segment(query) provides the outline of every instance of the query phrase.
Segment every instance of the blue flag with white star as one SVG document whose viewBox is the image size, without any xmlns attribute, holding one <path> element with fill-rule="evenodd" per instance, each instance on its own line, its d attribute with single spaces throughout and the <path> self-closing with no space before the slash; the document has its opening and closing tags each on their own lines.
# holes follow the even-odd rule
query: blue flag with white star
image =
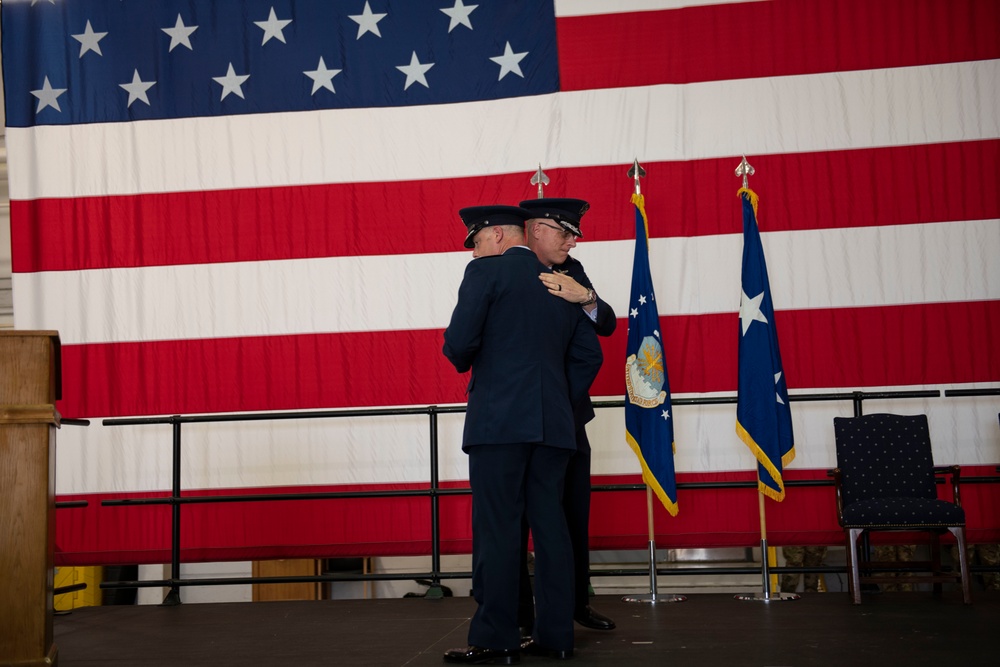
<svg viewBox="0 0 1000 667">
<path fill-rule="evenodd" d="M 780 354 L 772 300 L 763 248 L 756 219 L 757 195 L 749 189 L 741 188 L 738 193 L 742 202 L 744 237 L 741 279 L 742 286 L 739 317 L 737 433 L 758 460 L 758 487 L 760 492 L 777 501 L 784 500 L 785 491 L 782 476 L 783 467 L 792 461 L 795 455 L 793 434 L 787 387 Z"/>
<path fill-rule="evenodd" d="M 637 456 L 641 465 L 644 482 L 652 489 L 671 515 L 676 516 L 678 510 L 674 462 L 674 434 L 669 385 L 659 318 L 652 283 L 648 252 L 648 229 L 643 195 L 635 194 L 631 199 L 635 207 L 636 237 L 629 308 L 629 321 L 625 368 L 626 384 L 625 421 L 627 441 Z"/>
</svg>

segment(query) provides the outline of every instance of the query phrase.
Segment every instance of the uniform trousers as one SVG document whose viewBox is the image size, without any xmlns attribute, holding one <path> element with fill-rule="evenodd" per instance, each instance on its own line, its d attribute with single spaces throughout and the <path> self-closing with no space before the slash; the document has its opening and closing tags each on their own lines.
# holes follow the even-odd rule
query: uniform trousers
<svg viewBox="0 0 1000 667">
<path fill-rule="evenodd" d="M 577 452 L 572 456 L 567 470 L 565 491 L 563 496 L 564 508 L 573 549 L 574 561 L 574 589 L 575 607 L 578 609 L 588 604 L 590 581 L 589 577 L 590 563 L 589 526 L 591 491 L 591 449 L 585 428 L 581 427 L 577 433 Z"/>
<path fill-rule="evenodd" d="M 575 610 L 585 606 L 589 603 L 590 578 L 589 522 L 591 494 L 591 449 L 585 427 L 580 426 L 576 433 L 577 450 L 569 460 L 563 497 L 563 505 L 572 546 L 574 565 L 573 599 Z M 532 598 L 533 594 L 527 563 L 528 524 L 524 521 L 521 540 L 524 548 L 521 558 L 520 600 L 517 623 L 523 628 L 532 629 L 534 621 Z"/>
<path fill-rule="evenodd" d="M 470 645 L 496 649 L 518 649 L 521 641 L 518 625 L 519 565 L 523 551 L 521 540 L 522 517 L 526 516 L 534 539 L 535 557 L 535 620 L 533 637 L 540 645 L 553 650 L 573 649 L 573 552 L 562 503 L 567 465 L 574 451 L 537 444 L 500 444 L 468 446 L 470 481 L 472 491 L 473 561 L 473 595 L 479 605 L 470 624 L 468 639 Z"/>
</svg>

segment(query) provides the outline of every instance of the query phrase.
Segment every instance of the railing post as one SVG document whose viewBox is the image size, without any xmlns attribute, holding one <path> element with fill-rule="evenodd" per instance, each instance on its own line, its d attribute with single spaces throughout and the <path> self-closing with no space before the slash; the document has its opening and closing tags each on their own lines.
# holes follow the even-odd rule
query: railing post
<svg viewBox="0 0 1000 667">
<path fill-rule="evenodd" d="M 855 542 L 847 547 L 855 549 L 855 557 L 869 563 L 871 562 L 871 549 L 870 536 L 868 531 L 863 531 L 861 535 L 860 554 L 857 554 L 858 546 Z M 863 415 L 863 402 L 865 398 L 864 392 L 856 390 L 853 394 L 854 417 L 859 417 Z M 877 586 L 870 584 L 864 584 L 862 590 L 877 590 Z M 872 572 L 867 568 L 863 570 L 865 576 L 871 576 Z"/>
<path fill-rule="evenodd" d="M 440 582 L 441 564 L 439 505 L 440 497 L 438 493 L 439 489 L 438 425 L 438 417 L 437 406 L 429 406 L 430 470 L 431 531 L 431 559 L 431 583 L 424 598 L 439 599 L 444 597 L 444 592 Z"/>
<path fill-rule="evenodd" d="M 181 578 L 180 567 L 180 547 L 181 505 L 179 501 L 181 496 L 181 424 L 180 417 L 175 415 L 172 421 L 172 437 L 173 441 L 172 466 L 172 489 L 171 493 L 172 521 L 171 550 L 171 584 L 170 589 L 162 604 L 166 606 L 175 606 L 181 604 L 180 589 L 178 582 Z"/>
<path fill-rule="evenodd" d="M 860 417 L 863 413 L 863 409 L 862 405 L 864 398 L 864 393 L 860 391 L 854 391 L 852 403 L 853 401 L 854 417 Z"/>
</svg>

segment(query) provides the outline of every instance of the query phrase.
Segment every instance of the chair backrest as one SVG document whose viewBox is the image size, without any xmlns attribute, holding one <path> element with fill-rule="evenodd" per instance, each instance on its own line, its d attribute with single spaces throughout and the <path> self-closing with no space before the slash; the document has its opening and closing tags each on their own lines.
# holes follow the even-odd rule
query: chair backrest
<svg viewBox="0 0 1000 667">
<path fill-rule="evenodd" d="M 857 501 L 882 498 L 937 498 L 927 415 L 872 414 L 850 418 L 834 418 L 837 464 L 841 471 L 843 503 L 845 507 Z"/>
</svg>

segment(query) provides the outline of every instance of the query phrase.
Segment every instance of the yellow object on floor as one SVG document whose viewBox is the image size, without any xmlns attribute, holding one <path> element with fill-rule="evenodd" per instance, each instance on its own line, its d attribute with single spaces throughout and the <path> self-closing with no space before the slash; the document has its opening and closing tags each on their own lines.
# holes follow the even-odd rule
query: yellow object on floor
<svg viewBox="0 0 1000 667">
<path fill-rule="evenodd" d="M 102 602 L 102 593 L 100 586 L 103 576 L 103 568 L 99 566 L 89 567 L 63 567 L 55 568 L 54 581 L 54 589 L 81 583 L 87 583 L 87 588 L 54 596 L 54 611 L 68 611 L 76 608 L 90 606 L 100 606 Z"/>
</svg>

